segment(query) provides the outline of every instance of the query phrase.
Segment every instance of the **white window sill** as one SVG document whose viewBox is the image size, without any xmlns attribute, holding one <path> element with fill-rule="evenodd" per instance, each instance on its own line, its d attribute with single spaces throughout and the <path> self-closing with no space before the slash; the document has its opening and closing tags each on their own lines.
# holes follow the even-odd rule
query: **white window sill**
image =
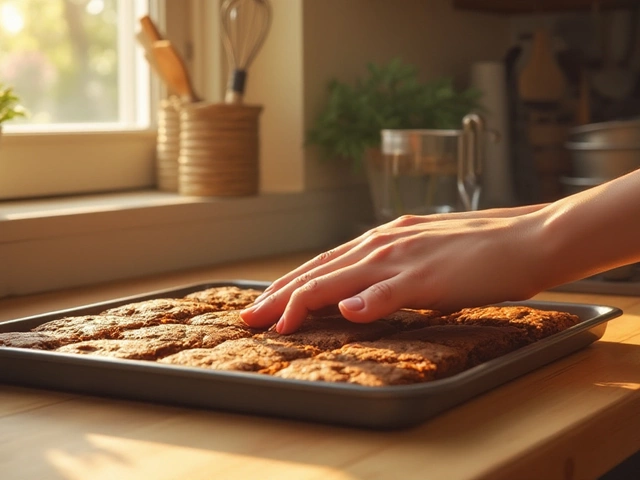
<svg viewBox="0 0 640 480">
<path fill-rule="evenodd" d="M 351 238 L 370 217 L 370 206 L 365 186 L 345 189 L 286 194 L 274 194 L 237 198 L 210 198 L 190 197 L 155 191 L 146 191 L 80 196 L 55 199 L 0 202 L 0 297 L 40 292 L 214 264 L 304 250 L 322 249 Z"/>
</svg>

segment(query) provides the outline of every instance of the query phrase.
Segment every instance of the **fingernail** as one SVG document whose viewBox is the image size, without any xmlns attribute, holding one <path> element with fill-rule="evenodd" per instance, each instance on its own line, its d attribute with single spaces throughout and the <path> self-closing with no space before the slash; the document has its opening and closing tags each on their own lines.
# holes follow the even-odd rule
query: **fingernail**
<svg viewBox="0 0 640 480">
<path fill-rule="evenodd" d="M 283 332 L 284 328 L 284 317 L 281 317 L 276 324 L 276 326 L 275 327 L 277 332 L 281 334 Z"/>
<path fill-rule="evenodd" d="M 364 300 L 359 296 L 355 296 L 357 297 L 352 297 L 341 301 L 340 304 L 342 306 L 347 310 L 354 311 L 358 311 L 363 309 L 365 305 L 364 304 Z"/>
</svg>

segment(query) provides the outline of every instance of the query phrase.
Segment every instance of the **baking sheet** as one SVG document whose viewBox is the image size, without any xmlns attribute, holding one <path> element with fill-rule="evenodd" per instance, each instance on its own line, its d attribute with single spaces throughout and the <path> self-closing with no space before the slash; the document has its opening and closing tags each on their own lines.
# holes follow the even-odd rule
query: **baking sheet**
<svg viewBox="0 0 640 480">
<path fill-rule="evenodd" d="M 255 373 L 220 371 L 161 364 L 153 362 L 80 355 L 34 350 L 0 347 L 0 382 L 25 386 L 141 401 L 279 417 L 375 429 L 397 429 L 417 425 L 458 404 L 539 367 L 587 346 L 603 336 L 608 321 L 622 314 L 621 310 L 612 306 L 536 301 L 507 303 L 513 305 L 526 305 L 540 309 L 565 311 L 577 315 L 581 321 L 571 328 L 451 377 L 426 383 L 384 387 L 368 387 L 355 385 L 282 379 Z M 14 320 L 0 324 L 0 332 L 27 331 L 43 323 L 66 316 L 96 314 L 108 308 L 153 298 L 180 297 L 196 291 L 219 286 L 264 289 L 269 283 L 244 280 L 231 280 L 190 285 Z"/>
</svg>

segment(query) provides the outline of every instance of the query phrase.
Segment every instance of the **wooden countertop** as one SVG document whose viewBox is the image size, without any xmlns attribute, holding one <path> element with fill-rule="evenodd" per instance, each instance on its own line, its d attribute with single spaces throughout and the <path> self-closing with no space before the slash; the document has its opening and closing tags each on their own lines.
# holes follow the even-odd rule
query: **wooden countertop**
<svg viewBox="0 0 640 480">
<path fill-rule="evenodd" d="M 589 347 L 454 408 L 413 429 L 390 432 L 376 432 L 261 417 L 165 406 L 0 385 L 0 477 L 10 479 L 91 480 L 110 479 L 293 479 L 298 480 L 397 479 L 586 479 L 598 477 L 640 448 L 640 298 L 546 292 L 535 298 L 545 300 L 612 305 L 623 309 L 625 315 L 611 321 L 603 338 Z M 88 304 L 185 284 L 237 278 L 271 280 L 307 259 L 311 254 L 298 254 L 272 259 L 240 263 L 26 297 L 0 300 L 0 321 Z"/>
</svg>

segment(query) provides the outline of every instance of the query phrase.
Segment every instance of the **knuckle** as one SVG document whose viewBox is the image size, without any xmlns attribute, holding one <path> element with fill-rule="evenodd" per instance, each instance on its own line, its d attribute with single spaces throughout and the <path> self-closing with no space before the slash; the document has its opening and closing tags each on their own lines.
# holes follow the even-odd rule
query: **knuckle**
<svg viewBox="0 0 640 480">
<path fill-rule="evenodd" d="M 394 290 L 391 285 L 387 282 L 381 282 L 372 286 L 370 289 L 371 296 L 376 300 L 382 302 L 387 302 L 393 298 Z"/>
<path fill-rule="evenodd" d="M 315 304 L 320 284 L 317 279 L 311 279 L 294 290 L 290 298 L 291 303 L 307 310 L 309 310 L 311 305 Z"/>
<path fill-rule="evenodd" d="M 319 288 L 319 283 L 317 279 L 313 278 L 296 287 L 292 294 L 291 298 L 297 302 L 301 300 L 304 304 L 304 300 L 301 299 L 307 299 L 309 296 L 314 294 Z"/>
<path fill-rule="evenodd" d="M 312 275 L 309 271 L 299 276 L 293 281 L 297 288 L 303 286 L 312 280 Z"/>
<path fill-rule="evenodd" d="M 311 293 L 317 290 L 319 290 L 318 289 L 320 285 L 317 279 L 313 278 L 315 279 L 311 279 L 305 283 L 301 290 L 306 293 Z"/>
<path fill-rule="evenodd" d="M 375 228 L 370 230 L 369 230 L 361 235 L 359 240 L 362 242 L 367 242 L 369 241 L 371 237 L 375 236 L 378 232 L 378 227 Z"/>
<path fill-rule="evenodd" d="M 279 299 L 278 291 L 270 294 L 264 298 L 263 303 L 266 305 L 273 305 L 277 303 Z"/>
<path fill-rule="evenodd" d="M 370 247 L 375 248 L 379 247 L 387 242 L 387 234 L 382 231 L 371 231 L 366 237 L 363 241 L 363 243 Z"/>
<path fill-rule="evenodd" d="M 394 252 L 396 247 L 392 244 L 388 244 L 377 247 L 370 255 L 370 259 L 376 262 L 380 262 L 385 260 L 392 256 Z"/>
<path fill-rule="evenodd" d="M 402 227 L 414 225 L 416 222 L 416 218 L 418 218 L 414 215 L 404 214 L 406 215 L 402 215 L 394 220 L 393 219 L 392 225 L 395 227 Z"/>
<path fill-rule="evenodd" d="M 331 249 L 320 254 L 315 257 L 314 262 L 313 262 L 315 266 L 323 265 L 329 262 L 335 258 L 336 257 L 336 253 L 335 249 Z"/>
</svg>

